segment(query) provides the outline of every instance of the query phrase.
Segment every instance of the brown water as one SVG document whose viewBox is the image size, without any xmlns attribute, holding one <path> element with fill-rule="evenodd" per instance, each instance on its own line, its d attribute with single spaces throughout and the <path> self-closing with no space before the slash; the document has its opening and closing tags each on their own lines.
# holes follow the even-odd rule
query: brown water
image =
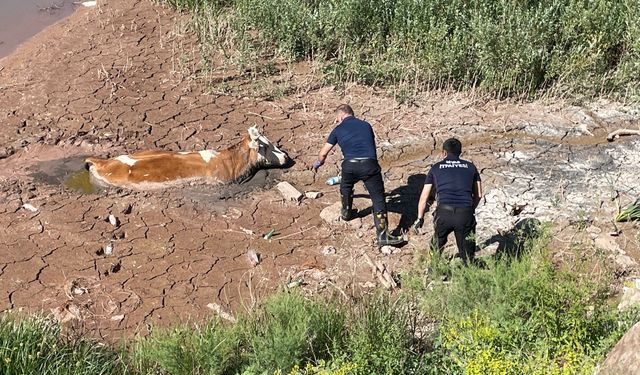
<svg viewBox="0 0 640 375">
<path fill-rule="evenodd" d="M 50 25 L 71 14 L 75 7 L 72 0 L 0 0 L 0 59 L 8 55 L 15 50 L 17 46 Z"/>
</svg>

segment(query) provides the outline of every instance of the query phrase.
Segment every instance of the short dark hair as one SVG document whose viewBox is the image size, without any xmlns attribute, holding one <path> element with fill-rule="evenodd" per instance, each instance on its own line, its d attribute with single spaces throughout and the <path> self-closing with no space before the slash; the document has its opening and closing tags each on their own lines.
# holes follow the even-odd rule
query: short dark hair
<svg viewBox="0 0 640 375">
<path fill-rule="evenodd" d="M 443 144 L 443 150 L 447 152 L 447 154 L 455 155 L 456 156 L 460 156 L 462 152 L 462 145 L 460 141 L 455 138 L 451 138 L 446 140 Z"/>
<path fill-rule="evenodd" d="M 342 104 L 338 106 L 336 110 L 336 113 L 342 113 L 346 114 L 350 116 L 354 116 L 354 112 L 351 106 L 347 104 Z"/>
</svg>

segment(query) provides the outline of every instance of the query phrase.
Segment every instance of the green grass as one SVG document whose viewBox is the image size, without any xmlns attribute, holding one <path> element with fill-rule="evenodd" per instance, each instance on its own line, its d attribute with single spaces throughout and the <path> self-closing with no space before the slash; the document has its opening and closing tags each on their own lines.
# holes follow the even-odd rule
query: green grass
<svg viewBox="0 0 640 375">
<path fill-rule="evenodd" d="M 580 273 L 581 265 L 571 265 L 573 271 L 559 266 L 549 251 L 549 230 L 542 229 L 534 237 L 519 240 L 517 255 L 487 259 L 482 267 L 450 263 L 441 257 L 425 257 L 410 274 L 402 277 L 403 291 L 393 296 L 377 294 L 346 303 L 342 300 L 318 297 L 308 298 L 297 292 L 279 292 L 268 298 L 253 311 L 241 314 L 233 324 L 213 319 L 202 324 L 156 329 L 147 337 L 132 339 L 121 349 L 104 346 L 84 340 L 65 338 L 57 325 L 48 320 L 37 317 L 18 319 L 12 314 L 5 314 L 0 321 L 0 374 L 141 374 L 152 375 L 281 374 L 302 375 L 311 374 L 336 375 L 357 374 L 592 374 L 595 367 L 626 330 L 640 319 L 640 310 L 631 310 L 620 314 L 610 302 L 612 277 L 610 272 Z"/>
<path fill-rule="evenodd" d="M 415 90 L 443 89 L 478 90 L 500 97 L 515 96 L 532 97 L 546 95 L 586 98 L 608 96 L 636 101 L 639 97 L 640 55 L 640 2 L 633 0 L 298 0 L 163 0 L 178 9 L 194 11 L 196 28 L 201 36 L 205 57 L 213 50 L 221 50 L 237 64 L 253 64 L 257 62 L 310 59 L 321 63 L 328 83 L 339 84 L 352 81 L 373 85 L 409 85 Z"/>
<path fill-rule="evenodd" d="M 11 314 L 3 313 L 0 317 L 0 374 L 9 375 L 42 374 L 40 375 L 57 374 L 92 375 L 125 374 L 129 373 L 123 354 L 119 351 L 88 340 L 66 338 L 62 335 L 60 326 L 50 320 L 42 318 L 35 318 L 19 319 Z"/>
</svg>

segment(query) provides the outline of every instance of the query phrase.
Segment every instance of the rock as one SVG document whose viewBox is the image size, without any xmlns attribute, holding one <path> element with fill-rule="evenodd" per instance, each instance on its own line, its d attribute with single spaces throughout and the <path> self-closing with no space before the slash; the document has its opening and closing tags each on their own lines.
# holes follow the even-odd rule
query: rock
<svg viewBox="0 0 640 375">
<path fill-rule="evenodd" d="M 54 320 L 61 324 L 64 324 L 71 321 L 76 320 L 80 321 L 83 320 L 82 313 L 79 307 L 74 304 L 67 304 L 67 305 L 54 308 L 50 310 Z"/>
<path fill-rule="evenodd" d="M 111 225 L 117 228 L 119 227 L 120 223 L 119 219 L 113 215 L 111 214 L 108 215 L 108 220 Z"/>
<path fill-rule="evenodd" d="M 616 242 L 615 239 L 608 236 L 600 236 L 596 238 L 595 237 L 594 242 L 595 246 L 601 249 L 616 253 L 620 252 L 620 248 Z"/>
<path fill-rule="evenodd" d="M 634 287 L 624 287 L 623 291 L 623 295 L 621 301 L 618 306 L 618 310 L 621 311 L 640 304 L 640 290 Z"/>
<path fill-rule="evenodd" d="M 115 315 L 110 318 L 110 320 L 119 322 L 123 320 L 125 316 L 124 314 L 119 314 L 121 315 Z"/>
<path fill-rule="evenodd" d="M 335 247 L 331 246 L 326 246 L 322 249 L 322 253 L 325 255 L 333 255 L 337 253 L 337 251 Z"/>
<path fill-rule="evenodd" d="M 640 322 L 638 322 L 623 336 L 607 356 L 597 373 L 599 375 L 629 375 L 640 374 L 640 350 L 637 349 L 640 348 Z"/>
<path fill-rule="evenodd" d="M 215 312 L 219 317 L 228 321 L 234 323 L 236 322 L 236 318 L 228 312 L 223 309 L 219 304 L 215 303 L 210 303 L 206 305 L 208 306 L 207 307 Z"/>
<path fill-rule="evenodd" d="M 276 187 L 280 192 L 285 199 L 285 200 L 290 201 L 300 202 L 304 195 L 293 186 L 289 182 L 284 181 L 277 184 Z"/>
<path fill-rule="evenodd" d="M 227 211 L 221 216 L 227 219 L 231 219 L 236 220 L 242 217 L 243 215 L 242 211 L 238 210 L 240 209 L 235 208 L 231 207 L 233 208 L 228 208 Z"/>
<path fill-rule="evenodd" d="M 382 246 L 380 249 L 381 253 L 385 255 L 390 255 L 394 254 L 399 251 L 399 249 L 395 247 L 387 245 L 386 246 Z"/>
<path fill-rule="evenodd" d="M 38 210 L 38 208 L 37 208 L 32 205 L 28 203 L 26 203 L 22 205 L 22 209 L 23 208 L 31 212 L 37 212 Z"/>
<path fill-rule="evenodd" d="M 108 243 L 103 249 L 103 254 L 108 255 L 112 253 L 113 251 L 113 247 L 112 243 Z"/>
<path fill-rule="evenodd" d="M 323 192 L 309 191 L 307 192 L 305 192 L 305 197 L 309 199 L 317 199 L 323 196 Z"/>
<path fill-rule="evenodd" d="M 253 249 L 249 249 L 246 254 L 247 257 L 251 265 L 254 267 L 261 263 L 261 259 L 260 254 L 258 253 Z"/>
<path fill-rule="evenodd" d="M 638 266 L 637 262 L 627 255 L 623 254 L 617 254 L 614 259 L 614 260 L 616 264 L 617 265 L 624 270 L 634 268 Z"/>
<path fill-rule="evenodd" d="M 321 211 L 320 216 L 325 222 L 331 225 L 335 225 L 341 221 L 341 210 L 342 206 L 340 202 L 337 202 L 327 207 L 326 207 Z"/>
</svg>

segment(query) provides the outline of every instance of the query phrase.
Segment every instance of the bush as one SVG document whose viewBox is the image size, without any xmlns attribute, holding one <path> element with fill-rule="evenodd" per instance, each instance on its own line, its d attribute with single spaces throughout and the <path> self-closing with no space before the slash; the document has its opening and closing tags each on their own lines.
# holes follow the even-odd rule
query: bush
<svg viewBox="0 0 640 375">
<path fill-rule="evenodd" d="M 180 9 L 190 9 L 197 14 L 197 24 L 204 43 L 220 46 L 230 42 L 228 33 L 220 33 L 221 28 L 231 27 L 235 46 L 252 56 L 243 60 L 255 62 L 257 56 L 267 59 L 287 58 L 291 60 L 312 59 L 325 62 L 326 77 L 332 83 L 355 81 L 370 84 L 386 84 L 409 83 L 417 88 L 449 88 L 462 89 L 477 88 L 501 97 L 519 95 L 536 96 L 548 91 L 555 95 L 589 97 L 608 95 L 637 99 L 640 94 L 638 76 L 640 72 L 640 5 L 636 0 L 499 0 L 345 0 L 165 0 Z"/>
<path fill-rule="evenodd" d="M 492 374 L 591 374 L 598 360 L 624 332 L 629 323 L 637 321 L 640 316 L 636 313 L 625 316 L 610 308 L 607 302 L 610 278 L 595 280 L 579 276 L 554 265 L 548 248 L 549 230 L 543 230 L 539 237 L 529 239 L 519 256 L 488 260 L 485 267 L 454 267 L 450 269 L 451 283 L 434 283 L 430 292 L 424 294 L 423 303 L 425 311 L 442 322 L 435 345 L 436 349 L 431 355 L 437 357 L 441 373 Z M 622 330 L 619 324 L 626 321 Z"/>
</svg>

